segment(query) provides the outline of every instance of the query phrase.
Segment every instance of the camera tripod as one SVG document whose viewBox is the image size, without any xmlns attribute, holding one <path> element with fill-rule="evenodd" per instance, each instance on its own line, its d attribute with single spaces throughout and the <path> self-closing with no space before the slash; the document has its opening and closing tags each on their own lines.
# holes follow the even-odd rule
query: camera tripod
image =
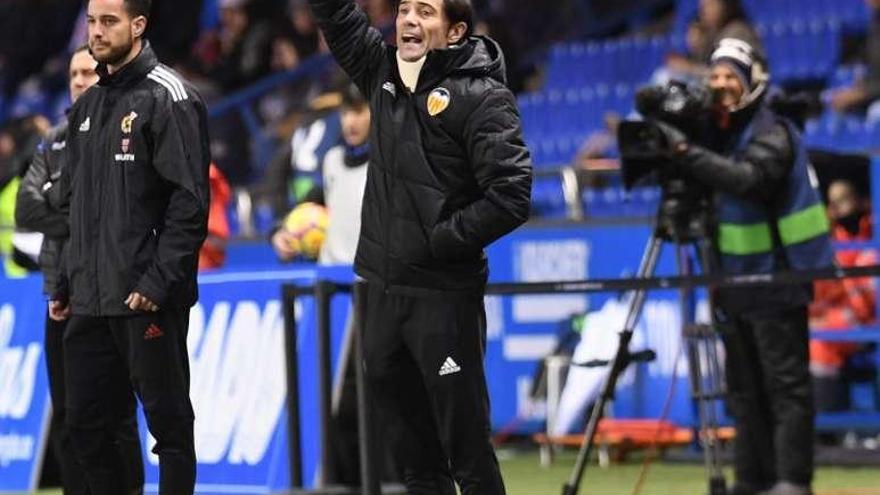
<svg viewBox="0 0 880 495">
<path fill-rule="evenodd" d="M 720 447 L 717 436 L 718 419 L 715 401 L 723 396 L 721 369 L 718 360 L 715 335 L 711 326 L 693 324 L 694 294 L 691 288 L 682 288 L 679 295 L 683 336 L 690 370 L 689 374 L 692 399 L 697 402 L 699 418 L 699 440 L 703 448 L 703 456 L 708 479 L 709 495 L 726 495 L 727 490 L 720 460 Z M 692 275 L 693 262 L 689 248 L 692 245 L 705 274 L 711 270 L 709 200 L 696 196 L 688 197 L 685 183 L 676 181 L 665 185 L 653 232 L 646 246 L 636 278 L 649 278 L 653 275 L 665 242 L 675 244 L 678 273 L 683 276 Z M 585 468 L 589 460 L 598 425 L 608 401 L 613 399 L 617 381 L 629 364 L 638 360 L 640 353 L 630 353 L 629 344 L 643 308 L 647 291 L 640 289 L 634 291 L 615 355 L 608 365 L 609 371 L 600 394 L 593 405 L 576 462 L 569 479 L 563 486 L 562 495 L 577 495 Z"/>
</svg>

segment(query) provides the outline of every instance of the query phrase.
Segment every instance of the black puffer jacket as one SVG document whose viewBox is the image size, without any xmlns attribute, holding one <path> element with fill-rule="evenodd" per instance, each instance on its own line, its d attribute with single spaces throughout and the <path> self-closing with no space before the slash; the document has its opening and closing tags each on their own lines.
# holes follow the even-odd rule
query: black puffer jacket
<svg viewBox="0 0 880 495">
<path fill-rule="evenodd" d="M 458 46 L 429 52 L 414 93 L 407 90 L 399 76 L 395 47 L 385 45 L 379 32 L 370 27 L 366 15 L 350 0 L 309 0 L 328 43 L 337 60 L 369 100 L 372 113 L 370 166 L 363 204 L 361 233 L 354 267 L 359 275 L 394 289 L 421 288 L 447 290 L 480 290 L 487 279 L 487 262 L 482 248 L 523 223 L 529 215 L 532 163 L 522 139 L 520 120 L 514 97 L 505 84 L 503 55 L 496 43 L 488 38 L 473 37 Z"/>
<path fill-rule="evenodd" d="M 65 239 L 69 236 L 68 216 L 61 208 L 60 179 L 67 162 L 66 157 L 67 121 L 51 130 L 38 148 L 22 180 L 17 194 L 16 207 L 16 224 L 19 228 L 42 233 L 44 237 L 39 257 L 39 264 L 44 277 L 44 292 L 51 297 L 58 291 L 58 278 L 59 258 Z"/>
</svg>

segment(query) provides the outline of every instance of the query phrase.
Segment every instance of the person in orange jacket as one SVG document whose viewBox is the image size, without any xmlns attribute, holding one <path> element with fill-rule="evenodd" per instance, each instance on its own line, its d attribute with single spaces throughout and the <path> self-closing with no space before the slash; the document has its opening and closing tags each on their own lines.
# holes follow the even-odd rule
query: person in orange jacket
<svg viewBox="0 0 880 495">
<path fill-rule="evenodd" d="M 815 283 L 815 297 L 809 311 L 811 328 L 826 330 L 846 330 L 854 327 L 871 324 L 876 321 L 876 290 L 871 277 L 836 280 L 820 280 Z M 815 386 L 817 409 L 826 411 L 845 409 L 847 404 L 846 389 L 841 377 L 841 372 L 849 357 L 860 349 L 860 344 L 849 342 L 831 342 L 814 339 L 810 341 L 810 367 Z M 832 224 L 832 238 L 839 242 L 863 241 L 872 239 L 872 218 L 868 207 L 858 196 L 853 185 L 845 180 L 837 180 L 830 185 L 828 191 L 828 214 Z M 841 267 L 870 266 L 878 262 L 877 252 L 872 249 L 848 249 L 836 251 L 836 260 Z"/>
<path fill-rule="evenodd" d="M 226 249 L 227 242 L 230 236 L 230 229 L 226 210 L 231 198 L 231 189 L 224 175 L 215 164 L 211 163 L 209 170 L 209 183 L 211 196 L 208 219 L 208 235 L 199 252 L 198 267 L 199 271 L 219 268 L 225 263 Z"/>
</svg>

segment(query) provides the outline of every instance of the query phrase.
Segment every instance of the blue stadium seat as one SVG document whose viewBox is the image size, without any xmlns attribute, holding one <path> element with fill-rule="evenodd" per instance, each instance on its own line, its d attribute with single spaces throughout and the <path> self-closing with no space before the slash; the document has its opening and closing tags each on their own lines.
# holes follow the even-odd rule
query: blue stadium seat
<svg viewBox="0 0 880 495">
<path fill-rule="evenodd" d="M 564 218 L 566 215 L 566 206 L 562 189 L 562 182 L 560 177 L 556 175 L 539 177 L 534 180 L 532 191 L 532 214 L 544 218 Z"/>
<path fill-rule="evenodd" d="M 768 25 L 760 25 L 758 31 L 762 37 L 770 66 L 775 82 L 784 83 L 796 80 L 815 79 L 826 79 L 831 76 L 837 64 L 841 35 L 839 23 L 825 21 L 815 21 L 808 23 L 796 21 L 787 24 L 779 23 Z"/>
<path fill-rule="evenodd" d="M 829 21 L 842 24 L 848 32 L 863 32 L 869 19 L 868 11 L 863 0 L 747 0 L 743 2 L 749 19 L 755 24 L 791 23 L 795 22 L 808 23 L 816 21 Z"/>
</svg>

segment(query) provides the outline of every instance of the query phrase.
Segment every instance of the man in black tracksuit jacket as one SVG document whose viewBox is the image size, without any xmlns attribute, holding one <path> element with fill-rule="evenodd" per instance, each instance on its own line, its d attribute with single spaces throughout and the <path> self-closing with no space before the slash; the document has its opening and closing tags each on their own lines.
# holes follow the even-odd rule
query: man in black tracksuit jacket
<svg viewBox="0 0 880 495">
<path fill-rule="evenodd" d="M 68 128 L 66 120 L 48 133 L 35 154 L 21 182 L 16 201 L 16 226 L 29 230 L 42 233 L 44 237 L 38 261 L 44 278 L 44 294 L 55 295 L 58 282 L 58 261 L 64 241 L 69 236 L 68 215 L 61 211 L 60 179 L 67 162 L 66 144 Z M 47 316 L 44 342 L 52 407 L 50 439 L 53 452 L 60 465 L 63 488 L 66 495 L 89 494 L 82 469 L 76 461 L 66 423 L 64 368 L 62 338 L 67 325 L 67 320 L 57 321 Z M 123 462 L 125 486 L 134 491 L 139 491 L 144 481 L 142 459 L 136 414 L 136 401 L 124 368 L 120 366 L 111 378 L 118 409 L 121 418 L 115 434 L 115 442 Z M 72 54 L 69 68 L 71 101 L 76 101 L 81 94 L 97 81 L 96 63 L 84 46 Z"/>
<path fill-rule="evenodd" d="M 489 407 L 483 365 L 486 326 L 482 299 L 488 274 L 484 247 L 521 224 L 529 217 L 531 167 L 513 94 L 505 87 L 503 56 L 497 44 L 488 38 L 468 36 L 472 24 L 470 4 L 467 0 L 402 0 L 397 15 L 397 47 L 387 46 L 352 0 L 309 0 L 335 58 L 356 83 L 371 105 L 370 162 L 362 212 L 362 224 L 354 271 L 368 282 L 364 336 L 365 367 L 375 402 L 381 411 L 399 472 L 411 494 L 455 494 L 454 478 L 465 495 L 490 495 L 506 493 L 490 441 Z"/>
<path fill-rule="evenodd" d="M 189 396 L 189 372 L 186 339 L 190 308 L 197 300 L 196 272 L 198 251 L 206 235 L 209 198 L 208 176 L 209 154 L 205 104 L 192 86 L 158 61 L 144 36 L 150 4 L 147 0 L 90 0 L 88 6 L 89 46 L 98 63 L 99 82 L 78 100 L 69 114 L 68 157 L 70 216 L 70 234 L 65 259 L 72 316 L 64 341 L 68 420 L 74 445 L 93 494 L 121 494 L 117 462 L 106 433 L 112 419 L 102 414 L 109 395 L 106 386 L 117 362 L 122 362 L 142 403 L 160 464 L 160 494 L 192 494 L 195 481 L 195 457 L 193 441 L 193 412 Z"/>
</svg>

